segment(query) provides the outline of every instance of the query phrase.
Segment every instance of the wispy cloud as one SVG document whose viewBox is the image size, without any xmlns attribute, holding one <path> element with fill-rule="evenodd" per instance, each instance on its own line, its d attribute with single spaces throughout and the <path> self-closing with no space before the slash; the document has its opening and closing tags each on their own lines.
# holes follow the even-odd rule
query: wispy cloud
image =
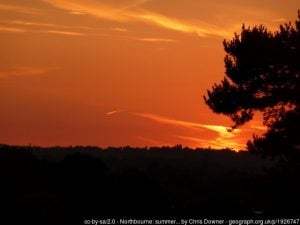
<svg viewBox="0 0 300 225">
<path fill-rule="evenodd" d="M 143 113 L 139 113 L 131 112 L 131 114 L 148 119 L 154 121 L 158 123 L 181 127 L 195 130 L 199 129 L 212 131 L 216 133 L 216 137 L 214 139 L 208 138 L 210 139 L 200 139 L 200 138 L 181 135 L 175 135 L 175 137 L 194 143 L 189 146 L 198 147 L 202 147 L 223 148 L 230 148 L 238 150 L 239 149 L 244 149 L 245 145 L 240 143 L 237 139 L 237 135 L 241 132 L 238 128 L 230 133 L 225 126 L 217 125 L 211 125 L 205 124 L 186 121 L 174 119 L 169 118 L 153 114 Z"/>
<path fill-rule="evenodd" d="M 145 118 L 146 118 L 159 123 L 166 124 L 188 128 L 198 128 L 210 130 L 216 132 L 223 138 L 229 138 L 236 137 L 234 136 L 241 131 L 238 129 L 233 130 L 235 131 L 229 132 L 228 133 L 228 128 L 224 126 L 218 125 L 210 125 L 192 122 L 185 121 L 173 119 L 153 114 L 131 112 L 131 114 Z"/>
<path fill-rule="evenodd" d="M 178 136 L 175 136 L 181 139 L 194 142 L 195 143 L 190 145 L 196 147 L 198 147 L 200 146 L 205 148 L 210 147 L 215 149 L 224 148 L 230 148 L 236 150 L 240 150 L 245 148 L 245 144 L 241 144 L 236 141 L 226 139 L 218 138 L 214 140 L 210 140 L 197 138 L 193 137 L 176 135 Z"/>
<path fill-rule="evenodd" d="M 173 42 L 178 42 L 178 40 L 173 39 L 157 38 L 132 38 L 135 40 L 147 42 L 171 42 L 175 43 Z"/>
<path fill-rule="evenodd" d="M 47 30 L 42 32 L 49 33 L 62 35 L 75 36 L 84 36 L 87 34 L 76 32 L 67 31 L 51 30 Z"/>
<path fill-rule="evenodd" d="M 2 20 L 1 23 L 6 25 L 0 27 L 0 32 L 24 33 L 26 32 L 37 33 L 48 33 L 60 35 L 75 36 L 107 36 L 107 34 L 99 33 L 97 32 L 104 29 L 99 29 L 95 28 L 78 26 L 69 26 L 59 25 L 48 23 L 35 22 L 31 21 L 11 20 Z M 20 27 L 15 27 L 15 25 L 17 25 Z M 13 27 L 9 25 L 14 25 Z M 76 31 L 79 30 L 81 31 Z"/>
<path fill-rule="evenodd" d="M 272 21 L 277 22 L 286 22 L 288 20 L 284 18 L 275 18 L 277 19 L 273 19 Z"/>
<path fill-rule="evenodd" d="M 48 23 L 44 23 L 31 21 L 19 20 L 5 20 L 0 22 L 2 22 L 2 23 L 18 25 L 23 26 L 34 26 L 51 27 L 68 28 L 68 26 L 64 26 Z"/>
<path fill-rule="evenodd" d="M 140 20 L 144 22 L 151 23 L 158 26 L 168 29 L 186 33 L 194 33 L 201 37 L 205 37 L 209 35 L 215 35 L 225 37 L 226 37 L 232 34 L 229 32 L 223 29 L 215 27 L 212 25 L 199 25 L 191 24 L 187 22 L 176 19 L 152 12 L 146 11 L 146 12 L 134 14 L 133 17 Z"/>
<path fill-rule="evenodd" d="M 27 7 L 11 4 L 6 4 L 0 3 L 0 10 L 3 11 L 11 11 L 24 14 L 39 14 L 40 12 L 40 10 L 38 9 Z"/>
<path fill-rule="evenodd" d="M 120 110 L 116 110 L 104 113 L 107 115 L 112 115 L 123 111 L 125 110 L 118 109 Z"/>
<path fill-rule="evenodd" d="M 267 126 L 264 126 L 262 122 L 260 121 L 262 120 L 252 120 L 250 123 L 249 128 L 251 129 L 255 129 L 261 131 L 267 131 Z"/>
<path fill-rule="evenodd" d="M 10 27 L 0 26 L 0 32 L 7 32 L 18 33 L 22 33 L 26 32 L 26 29 L 19 28 L 15 27 Z"/>
<path fill-rule="evenodd" d="M 82 26 L 69 26 L 50 23 L 45 23 L 32 21 L 22 20 L 1 20 L 0 23 L 7 25 L 0 27 L 0 32 L 20 32 L 18 33 L 25 32 L 37 32 L 57 34 L 61 35 L 78 36 L 108 36 L 108 34 L 100 33 L 96 33 L 100 31 L 102 32 L 106 30 L 105 29 Z M 125 38 L 141 41 L 148 42 L 177 42 L 179 41 L 174 39 L 160 38 L 142 38 L 144 37 L 138 38 L 127 36 L 122 36 Z M 107 30 L 121 32 L 125 32 L 129 31 L 125 28 L 119 27 L 112 27 Z M 16 26 L 20 27 L 11 27 L 11 25 Z"/>
<path fill-rule="evenodd" d="M 118 8 L 114 8 L 100 3 L 101 2 L 93 2 L 89 1 L 89 2 L 84 4 L 83 2 L 77 0 L 70 2 L 72 1 L 64 0 L 41 0 L 52 5 L 55 7 L 66 10 L 70 12 L 79 12 L 91 15 L 99 18 L 112 20 L 113 21 L 124 21 L 128 20 L 128 16 L 123 13 L 121 13 L 122 9 Z"/>
<path fill-rule="evenodd" d="M 83 26 L 70 26 L 57 24 L 49 23 L 45 23 L 33 21 L 21 20 L 1 20 L 0 22 L 6 24 L 10 24 L 22 26 L 32 27 L 36 27 L 53 28 L 66 29 L 74 30 L 76 29 L 85 30 L 96 31 L 103 30 L 105 29 L 91 27 Z"/>
<path fill-rule="evenodd" d="M 129 31 L 125 28 L 117 27 L 113 27 L 109 29 L 113 31 L 124 32 L 125 32 Z"/>
<path fill-rule="evenodd" d="M 127 5 L 118 6 L 114 6 L 94 1 L 88 1 L 84 2 L 77 0 L 71 2 L 66 0 L 41 0 L 48 3 L 55 7 L 72 12 L 79 12 L 83 13 L 99 18 L 113 21 L 122 22 L 139 22 L 146 23 L 158 26 L 166 29 L 173 30 L 186 33 L 194 33 L 201 37 L 205 37 L 209 35 L 215 35 L 225 37 L 231 36 L 231 33 L 225 29 L 208 24 L 192 24 L 188 22 L 169 17 L 164 15 L 149 11 L 148 11 L 135 7 L 145 1 L 136 1 L 132 2 Z"/>
<path fill-rule="evenodd" d="M 14 70 L 6 71 L 0 71 L 0 78 L 4 78 L 14 76 L 25 76 L 40 75 L 44 74 L 50 71 L 58 69 L 57 67 L 19 67 Z"/>
<path fill-rule="evenodd" d="M 125 111 L 130 114 L 139 117 L 156 122 L 156 123 L 179 127 L 187 129 L 183 134 L 179 135 L 174 135 L 170 134 L 170 138 L 174 141 L 174 137 L 178 139 L 175 143 L 181 143 L 180 139 L 186 141 L 183 143 L 188 143 L 188 146 L 195 147 L 209 147 L 218 149 L 223 148 L 231 148 L 237 150 L 245 149 L 245 141 L 243 138 L 244 133 L 242 133 L 240 129 L 236 129 L 233 131 L 229 132 L 227 127 L 220 125 L 204 124 L 200 123 L 181 120 L 170 118 L 163 116 L 154 114 L 146 113 L 131 112 Z M 165 142 L 165 141 L 142 136 L 138 136 L 137 138 L 151 144 L 162 146 L 163 145 L 173 145 Z M 124 110 L 119 109 L 105 113 L 107 115 L 113 115 L 124 111 Z M 210 134 L 208 137 L 206 133 L 203 132 L 208 131 L 214 132 L 213 136 Z M 189 134 L 193 133 L 193 136 L 185 135 L 185 132 Z M 256 127 L 252 129 L 263 129 L 260 127 Z"/>
<path fill-rule="evenodd" d="M 82 12 L 75 11 L 72 11 L 68 12 L 69 14 L 76 15 L 86 15 L 86 13 Z"/>
</svg>

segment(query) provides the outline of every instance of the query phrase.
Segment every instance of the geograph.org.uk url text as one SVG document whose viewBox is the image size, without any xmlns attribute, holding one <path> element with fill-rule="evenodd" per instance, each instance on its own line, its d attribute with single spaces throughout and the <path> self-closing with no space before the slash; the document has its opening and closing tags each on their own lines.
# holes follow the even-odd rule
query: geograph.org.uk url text
<svg viewBox="0 0 300 225">
<path fill-rule="evenodd" d="M 85 219 L 82 224 L 89 225 L 295 225 L 299 224 L 300 220 L 299 218 L 284 218 L 262 219 L 205 219 L 207 218 L 201 219 L 192 219 L 194 218 L 186 219 L 134 219 L 128 218 L 124 219 L 120 218 L 116 219 L 117 218 L 112 218 L 108 219 Z"/>
</svg>

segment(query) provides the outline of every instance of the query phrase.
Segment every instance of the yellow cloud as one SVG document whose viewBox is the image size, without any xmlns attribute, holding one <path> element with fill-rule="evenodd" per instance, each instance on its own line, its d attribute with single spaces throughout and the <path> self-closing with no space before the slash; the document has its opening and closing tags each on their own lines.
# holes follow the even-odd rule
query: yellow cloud
<svg viewBox="0 0 300 225">
<path fill-rule="evenodd" d="M 70 13 L 68 14 L 77 15 L 85 15 L 86 13 L 75 11 L 71 11 L 67 13 Z"/>
<path fill-rule="evenodd" d="M 151 23 L 158 26 L 169 29 L 186 33 L 194 33 L 201 37 L 205 37 L 208 35 L 214 35 L 227 37 L 227 36 L 231 35 L 231 32 L 216 28 L 211 25 L 195 25 L 172 18 L 162 15 L 151 12 L 145 12 L 141 13 L 132 15 L 134 17 L 144 22 Z"/>
<path fill-rule="evenodd" d="M 187 25 L 174 19 L 169 18 L 161 15 L 148 12 L 144 13 L 136 14 L 132 15 L 132 16 L 137 18 L 146 22 L 153 23 L 162 27 L 163 27 L 174 30 L 185 32 L 193 32 L 196 30 L 191 26 Z M 203 30 L 204 33 L 207 30 Z"/>
<path fill-rule="evenodd" d="M 181 136 L 178 135 L 177 137 L 181 139 L 191 141 L 195 143 L 191 145 L 195 147 L 201 147 L 206 148 L 210 147 L 214 149 L 220 149 L 229 148 L 235 150 L 240 150 L 245 149 L 245 145 L 243 144 L 238 143 L 238 142 L 226 139 L 218 138 L 214 140 L 208 140 L 196 138 L 195 137 Z"/>
<path fill-rule="evenodd" d="M 234 129 L 233 131 L 229 132 L 227 127 L 216 125 L 207 125 L 201 124 L 201 127 L 214 131 L 218 132 L 222 138 L 223 137 L 230 138 L 235 137 L 236 134 L 240 132 L 240 130 L 238 129 Z"/>
<path fill-rule="evenodd" d="M 186 140 L 194 142 L 196 144 L 189 145 L 195 147 L 210 147 L 218 149 L 223 148 L 229 148 L 237 150 L 245 149 L 245 145 L 239 143 L 236 139 L 236 135 L 241 131 L 237 129 L 231 132 L 228 132 L 226 126 L 216 125 L 210 125 L 198 123 L 179 120 L 169 118 L 153 114 L 131 112 L 131 114 L 151 120 L 159 123 L 188 128 L 193 129 L 204 129 L 216 132 L 219 135 L 213 140 L 200 139 L 196 137 L 191 137 L 179 135 L 175 135 L 175 137 Z"/>
<path fill-rule="evenodd" d="M 167 124 L 184 127 L 189 128 L 201 128 L 217 132 L 222 138 L 231 138 L 235 137 L 236 134 L 240 132 L 240 130 L 238 129 L 233 130 L 235 131 L 229 132 L 228 133 L 227 127 L 222 126 L 218 125 L 211 125 L 203 124 L 192 122 L 184 121 L 180 120 L 172 119 L 154 114 L 140 113 L 131 112 L 131 114 L 135 115 L 152 120 L 159 123 Z"/>
<path fill-rule="evenodd" d="M 157 38 L 132 38 L 135 40 L 149 42 L 178 42 L 178 40 L 173 39 Z"/>
</svg>

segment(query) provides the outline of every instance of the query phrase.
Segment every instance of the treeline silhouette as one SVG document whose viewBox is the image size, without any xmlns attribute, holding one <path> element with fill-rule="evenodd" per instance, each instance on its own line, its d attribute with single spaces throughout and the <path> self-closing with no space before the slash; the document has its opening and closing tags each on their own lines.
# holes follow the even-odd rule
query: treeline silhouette
<svg viewBox="0 0 300 225">
<path fill-rule="evenodd" d="M 0 145 L 0 176 L 1 180 L 0 205 L 1 224 L 15 224 L 15 221 L 29 221 L 29 224 L 83 224 L 83 219 L 92 218 L 106 218 L 110 216 L 239 216 L 272 216 L 287 215 L 294 216 L 300 214 L 299 167 L 297 163 L 291 164 L 286 163 L 282 158 L 272 159 L 263 159 L 247 152 L 234 152 L 227 149 L 221 150 L 198 149 L 194 150 L 180 146 L 156 148 L 133 148 L 129 147 L 101 149 L 96 147 L 57 147 L 45 148 L 30 146 L 16 146 Z"/>
</svg>

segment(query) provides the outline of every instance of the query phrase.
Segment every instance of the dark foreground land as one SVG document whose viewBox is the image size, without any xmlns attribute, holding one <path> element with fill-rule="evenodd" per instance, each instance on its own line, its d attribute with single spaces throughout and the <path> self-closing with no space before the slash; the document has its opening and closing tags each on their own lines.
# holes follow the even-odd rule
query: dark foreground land
<svg viewBox="0 0 300 225">
<path fill-rule="evenodd" d="M 122 148 L 101 150 L 95 147 L 44 148 L 34 147 L 17 147 L 0 145 L 0 177 L 1 181 L 0 196 L 0 224 L 13 224 L 17 221 L 24 221 L 19 224 L 83 224 L 83 220 L 87 218 L 107 218 L 111 216 L 128 217 L 179 216 L 195 217 L 212 216 L 300 216 L 300 197 L 299 168 L 296 163 L 289 163 L 278 160 L 265 160 L 257 156 L 244 152 L 238 153 L 227 150 L 220 151 L 183 149 L 179 146 L 168 148 L 135 149 L 128 147 Z"/>
</svg>

